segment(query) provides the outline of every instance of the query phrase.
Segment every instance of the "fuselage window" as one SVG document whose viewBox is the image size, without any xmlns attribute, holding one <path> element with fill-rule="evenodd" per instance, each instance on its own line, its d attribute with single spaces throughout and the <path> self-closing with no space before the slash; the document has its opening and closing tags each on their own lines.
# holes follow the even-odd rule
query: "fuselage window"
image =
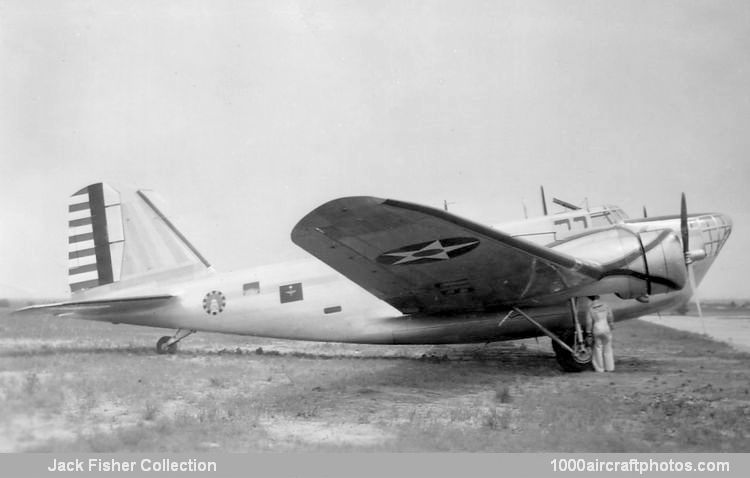
<svg viewBox="0 0 750 478">
<path fill-rule="evenodd" d="M 587 227 L 587 223 L 585 215 L 580 217 L 574 217 L 573 220 L 573 225 L 572 229 L 575 230 L 579 230 L 586 229 Z"/>
<path fill-rule="evenodd" d="M 561 230 L 568 231 L 571 229 L 570 225 L 570 221 L 567 219 L 561 219 L 563 220 L 558 220 L 554 221 L 554 225 L 556 229 Z"/>
<path fill-rule="evenodd" d="M 260 294 L 260 287 L 259 282 L 250 282 L 252 283 L 247 283 L 243 285 L 243 295 L 256 295 Z"/>
<path fill-rule="evenodd" d="M 324 314 L 328 314 L 337 313 L 342 311 L 342 307 L 340 306 L 332 306 L 334 307 L 330 307 L 324 308 Z"/>
</svg>

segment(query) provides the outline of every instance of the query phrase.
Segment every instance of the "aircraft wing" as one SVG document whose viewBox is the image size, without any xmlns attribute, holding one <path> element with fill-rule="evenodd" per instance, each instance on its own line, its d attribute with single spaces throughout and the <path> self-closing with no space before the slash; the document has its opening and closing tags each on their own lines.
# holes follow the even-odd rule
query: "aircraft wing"
<svg viewBox="0 0 750 478">
<path fill-rule="evenodd" d="M 87 316 L 116 313 L 126 313 L 135 314 L 152 310 L 164 305 L 176 297 L 172 295 L 156 295 L 154 296 L 145 296 L 91 300 L 60 302 L 56 303 L 35 305 L 16 310 L 13 314 L 28 313 L 43 313 L 58 316 L 66 316 L 70 315 Z"/>
<path fill-rule="evenodd" d="M 406 314 L 421 313 L 449 313 L 483 311 L 510 305 L 539 304 L 566 295 L 564 291 L 599 280 L 604 272 L 600 265 L 540 246 L 440 210 L 400 201 L 370 197 L 348 197 L 331 201 L 310 212 L 294 227 L 291 236 L 295 243 L 362 287 Z"/>
</svg>

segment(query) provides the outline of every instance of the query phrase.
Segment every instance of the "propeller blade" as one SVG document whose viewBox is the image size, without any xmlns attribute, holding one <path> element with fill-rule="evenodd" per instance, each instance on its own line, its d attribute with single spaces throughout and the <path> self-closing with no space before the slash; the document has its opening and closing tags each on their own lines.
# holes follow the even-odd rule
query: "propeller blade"
<svg viewBox="0 0 750 478">
<path fill-rule="evenodd" d="M 681 235 L 683 247 L 683 251 L 687 259 L 687 254 L 689 250 L 689 232 L 687 218 L 687 209 L 685 193 L 683 191 L 681 198 L 681 204 L 680 223 Z"/>
</svg>

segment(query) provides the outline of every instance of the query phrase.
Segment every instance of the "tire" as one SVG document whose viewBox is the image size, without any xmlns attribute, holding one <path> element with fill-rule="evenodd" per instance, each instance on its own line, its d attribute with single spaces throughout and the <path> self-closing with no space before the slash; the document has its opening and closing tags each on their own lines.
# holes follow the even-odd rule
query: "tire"
<svg viewBox="0 0 750 478">
<path fill-rule="evenodd" d="M 592 370 L 592 363 L 591 359 L 592 355 L 589 353 L 587 358 L 583 359 L 575 356 L 559 345 L 556 341 L 552 340 L 552 346 L 558 363 L 564 372 L 573 373 L 579 373 L 588 370 Z M 558 334 L 558 337 L 566 344 L 573 348 L 575 341 L 575 331 L 572 329 L 568 329 Z"/>
<path fill-rule="evenodd" d="M 161 355 L 169 353 L 173 355 L 176 343 L 171 346 L 167 345 L 171 337 L 167 336 L 163 336 L 157 341 L 156 348 L 156 352 Z"/>
</svg>

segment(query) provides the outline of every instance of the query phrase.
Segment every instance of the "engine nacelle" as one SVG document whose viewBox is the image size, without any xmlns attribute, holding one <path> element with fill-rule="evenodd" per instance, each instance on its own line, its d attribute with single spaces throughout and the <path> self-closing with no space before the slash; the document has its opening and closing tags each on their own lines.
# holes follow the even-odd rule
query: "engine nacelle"
<svg viewBox="0 0 750 478">
<path fill-rule="evenodd" d="M 668 229 L 638 232 L 626 226 L 615 226 L 609 229 L 573 237 L 554 246 L 554 249 L 601 265 L 605 272 L 600 280 L 581 291 L 581 295 L 595 295 L 613 293 L 624 299 L 638 298 L 650 295 L 666 293 L 682 289 L 687 281 L 687 272 L 680 239 L 674 231 Z"/>
</svg>

